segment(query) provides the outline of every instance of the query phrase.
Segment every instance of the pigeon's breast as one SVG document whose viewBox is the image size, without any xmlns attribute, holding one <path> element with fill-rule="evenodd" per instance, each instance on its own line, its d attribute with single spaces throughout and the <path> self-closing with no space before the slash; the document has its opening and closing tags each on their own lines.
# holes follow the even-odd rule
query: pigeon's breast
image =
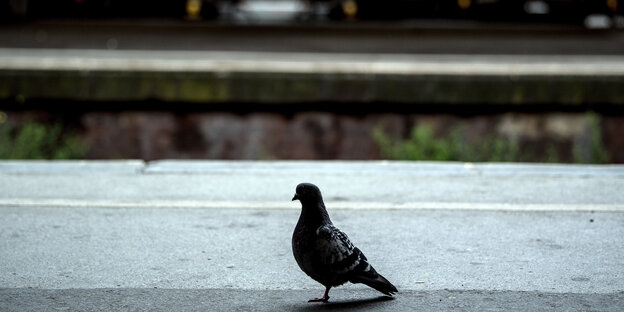
<svg viewBox="0 0 624 312">
<path fill-rule="evenodd" d="M 308 231 L 307 233 L 305 228 L 296 228 L 293 234 L 292 245 L 293 254 L 296 261 L 302 271 L 314 279 L 320 282 L 321 278 L 315 268 L 315 263 L 319 261 L 314 258 L 317 256 L 314 250 L 314 236 Z"/>
</svg>

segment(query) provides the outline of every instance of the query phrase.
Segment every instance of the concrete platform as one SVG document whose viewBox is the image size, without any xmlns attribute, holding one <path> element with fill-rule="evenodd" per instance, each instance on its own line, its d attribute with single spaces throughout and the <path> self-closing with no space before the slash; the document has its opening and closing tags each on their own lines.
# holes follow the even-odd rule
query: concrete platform
<svg viewBox="0 0 624 312">
<path fill-rule="evenodd" d="M 416 310 L 502 311 L 511 309 L 545 311 L 620 311 L 624 306 L 623 252 L 624 222 L 624 166 L 378 162 L 276 162 L 123 161 L 110 163 L 111 171 L 106 170 L 107 162 L 0 162 L 0 310 L 6 311 L 75 310 L 217 310 L 309 310 L 313 309 Z M 392 281 L 400 291 L 393 301 L 382 298 L 373 290 L 350 284 L 332 290 L 330 304 L 308 304 L 305 300 L 321 294 L 323 288 L 299 271 L 290 252 L 290 237 L 299 213 L 299 203 L 290 201 L 296 184 L 305 180 L 321 186 L 333 222 L 346 232 L 379 271 Z"/>
<path fill-rule="evenodd" d="M 503 105 L 516 104 L 582 105 L 624 105 L 624 58 L 620 56 L 468 55 L 347 54 L 335 53 L 165 51 L 129 50 L 120 51 L 0 48 L 0 99 L 10 99 L 22 102 L 31 99 L 61 99 L 83 101 L 139 101 L 151 99 L 176 102 L 277 104 L 281 103 L 312 103 L 335 102 L 345 103 L 380 102 L 404 103 L 413 105 L 442 103 L 447 104 Z"/>
</svg>

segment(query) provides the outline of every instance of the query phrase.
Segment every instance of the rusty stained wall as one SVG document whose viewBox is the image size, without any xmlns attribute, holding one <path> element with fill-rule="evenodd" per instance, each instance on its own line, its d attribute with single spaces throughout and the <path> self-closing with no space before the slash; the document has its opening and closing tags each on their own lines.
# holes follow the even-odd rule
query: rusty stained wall
<svg viewBox="0 0 624 312">
<path fill-rule="evenodd" d="M 132 112 L 88 112 L 79 117 L 83 131 L 82 140 L 90 146 L 89 158 L 139 158 L 148 160 L 172 158 L 221 159 L 379 159 L 383 157 L 373 138 L 373 130 L 378 127 L 395 140 L 408 137 L 413 126 L 426 123 L 440 136 L 458 127 L 469 142 L 492 136 L 518 139 L 522 147 L 536 150 L 537 154 L 544 153 L 544 142 L 561 149 L 570 150 L 574 144 L 589 148 L 591 137 L 591 123 L 587 113 L 507 113 L 471 116 L 461 116 L 449 114 L 406 114 L 384 113 L 356 116 L 324 112 L 304 112 L 287 115 L 275 113 L 259 113 L 235 114 L 224 112 L 181 113 L 136 111 Z M 611 161 L 624 163 L 624 116 L 607 116 L 599 117 L 599 129 Z M 560 161 L 573 161 L 570 155 Z"/>
</svg>

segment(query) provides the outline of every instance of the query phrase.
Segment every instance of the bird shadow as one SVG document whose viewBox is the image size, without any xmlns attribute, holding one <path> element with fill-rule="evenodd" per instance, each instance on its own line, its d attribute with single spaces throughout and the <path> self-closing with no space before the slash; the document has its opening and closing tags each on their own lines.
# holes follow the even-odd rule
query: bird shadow
<svg viewBox="0 0 624 312">
<path fill-rule="evenodd" d="M 367 308 L 373 307 L 375 305 L 382 302 L 394 300 L 396 298 L 389 296 L 379 296 L 372 298 L 351 300 L 337 301 L 332 301 L 321 303 L 309 303 L 308 305 L 300 307 L 299 311 L 306 311 L 339 310 L 347 310 Z"/>
</svg>

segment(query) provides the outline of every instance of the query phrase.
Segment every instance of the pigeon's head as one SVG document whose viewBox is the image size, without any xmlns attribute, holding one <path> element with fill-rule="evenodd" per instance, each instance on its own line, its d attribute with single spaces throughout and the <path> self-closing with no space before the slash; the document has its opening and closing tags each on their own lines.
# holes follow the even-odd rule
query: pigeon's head
<svg viewBox="0 0 624 312">
<path fill-rule="evenodd" d="M 302 202 L 308 202 L 322 200 L 320 189 L 316 185 L 309 183 L 302 183 L 296 186 L 296 192 L 292 200 L 298 200 Z"/>
</svg>

